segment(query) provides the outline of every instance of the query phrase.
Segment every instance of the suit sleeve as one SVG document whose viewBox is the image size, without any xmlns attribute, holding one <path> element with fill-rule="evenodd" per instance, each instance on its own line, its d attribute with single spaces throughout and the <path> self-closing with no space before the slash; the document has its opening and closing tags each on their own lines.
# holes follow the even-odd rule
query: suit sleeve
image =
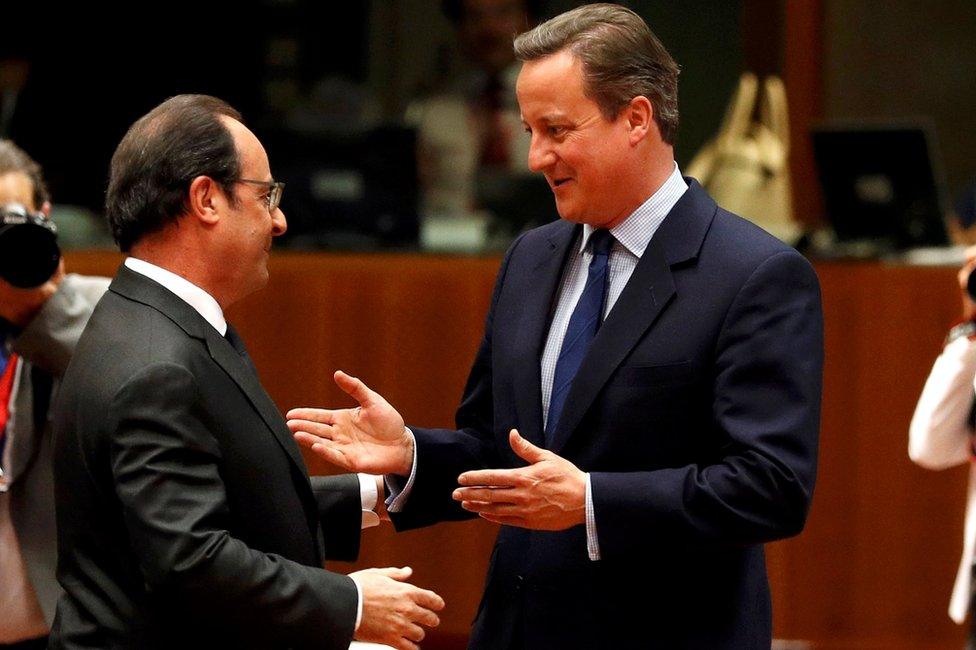
<svg viewBox="0 0 976 650">
<path fill-rule="evenodd" d="M 501 464 L 493 436 L 494 422 L 494 404 L 492 386 L 492 327 L 495 309 L 513 255 L 525 234 L 514 240 L 502 262 L 497 276 L 481 342 L 464 389 L 462 401 L 456 413 L 457 430 L 439 429 L 427 429 L 411 426 L 417 444 L 417 474 L 408 500 L 400 513 L 389 512 L 391 520 L 398 531 L 430 525 L 441 521 L 471 519 L 478 516 L 463 509 L 450 497 L 457 484 L 457 477 L 464 471 L 497 467 Z"/>
<path fill-rule="evenodd" d="M 326 560 L 353 561 L 357 558 L 360 546 L 362 517 L 362 501 L 359 481 L 356 474 L 345 474 L 336 476 L 314 476 L 310 478 L 312 489 L 318 505 L 321 528 L 326 532 L 325 541 L 325 556 Z"/>
<path fill-rule="evenodd" d="M 112 472 L 130 540 L 149 590 L 173 602 L 183 602 L 188 610 L 208 613 L 216 626 L 232 626 L 244 636 L 281 646 L 346 649 L 352 637 L 358 602 L 357 589 L 350 578 L 253 549 L 228 533 L 229 510 L 219 468 L 221 451 L 195 404 L 199 392 L 193 375 L 181 366 L 166 363 L 151 365 L 126 383 L 113 398 L 109 415 L 113 430 L 110 453 Z"/>
<path fill-rule="evenodd" d="M 761 543 L 799 533 L 805 522 L 815 482 L 823 365 L 823 323 L 819 287 L 815 273 L 807 261 L 794 251 L 783 251 L 768 258 L 757 267 L 738 292 L 726 316 L 715 350 L 712 409 L 713 435 L 717 449 L 714 459 L 699 464 L 635 473 L 591 473 L 591 477 L 600 550 L 604 559 L 631 556 L 652 540 L 675 544 L 742 545 Z"/>
<path fill-rule="evenodd" d="M 62 280 L 54 294 L 49 298 L 40 311 L 12 342 L 12 349 L 35 365 L 42 368 L 55 377 L 63 376 L 76 345 L 98 301 L 107 289 L 110 281 L 106 278 L 92 278 L 69 274 Z"/>
</svg>

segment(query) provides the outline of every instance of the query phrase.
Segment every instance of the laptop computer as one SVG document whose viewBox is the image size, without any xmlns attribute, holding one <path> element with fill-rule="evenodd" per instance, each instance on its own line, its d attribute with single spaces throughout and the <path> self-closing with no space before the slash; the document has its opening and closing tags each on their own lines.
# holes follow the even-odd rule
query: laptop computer
<svg viewBox="0 0 976 650">
<path fill-rule="evenodd" d="M 829 123 L 815 127 L 812 132 L 814 152 L 828 220 L 835 232 L 838 244 L 864 248 L 876 254 L 919 247 L 943 246 L 949 243 L 944 223 L 946 186 L 932 126 L 922 121 L 913 123 Z"/>
</svg>

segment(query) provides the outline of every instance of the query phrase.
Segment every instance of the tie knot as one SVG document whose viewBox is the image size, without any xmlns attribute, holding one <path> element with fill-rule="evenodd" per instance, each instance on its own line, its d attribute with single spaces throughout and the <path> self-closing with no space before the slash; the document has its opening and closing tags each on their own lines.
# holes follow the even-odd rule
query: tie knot
<svg viewBox="0 0 976 650">
<path fill-rule="evenodd" d="M 594 256 L 600 255 L 605 256 L 609 255 L 614 241 L 614 238 L 610 231 L 605 229 L 598 229 L 593 232 L 590 237 L 590 244 L 591 250 Z"/>
</svg>

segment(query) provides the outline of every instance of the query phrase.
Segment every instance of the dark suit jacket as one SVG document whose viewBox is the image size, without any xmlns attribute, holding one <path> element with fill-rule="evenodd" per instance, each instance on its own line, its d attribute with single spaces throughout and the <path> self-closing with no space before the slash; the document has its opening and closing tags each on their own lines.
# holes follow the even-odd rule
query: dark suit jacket
<svg viewBox="0 0 976 650">
<path fill-rule="evenodd" d="M 697 183 L 693 182 L 656 232 L 629 281 L 599 331 L 574 381 L 550 448 L 591 474 L 601 561 L 588 560 L 584 525 L 553 533 L 501 527 L 470 643 L 472 648 L 507 648 L 513 631 L 522 635 L 525 648 L 770 648 L 772 612 L 762 543 L 798 533 L 804 524 L 815 480 L 823 354 L 821 305 L 817 278 L 805 258 L 753 225 L 717 207 Z M 576 242 L 580 227 L 560 221 L 525 233 L 510 247 L 499 272 L 484 335 L 457 416 L 458 431 L 415 429 L 418 446 L 417 478 L 405 510 L 393 519 L 399 530 L 467 516 L 450 497 L 458 475 L 468 469 L 525 465 L 509 448 L 507 433 L 513 427 L 534 444 L 543 445 L 539 362 L 566 258 Z"/>
<path fill-rule="evenodd" d="M 122 266 L 92 316 L 64 378 L 55 421 L 55 465 L 59 558 L 58 577 L 65 592 L 58 605 L 51 641 L 52 648 L 275 648 L 348 648 L 356 619 L 357 593 L 351 578 L 322 570 L 324 559 L 352 559 L 358 551 L 361 507 L 356 476 L 310 482 L 300 455 L 284 420 L 247 362 L 189 305 L 155 282 Z"/>
</svg>

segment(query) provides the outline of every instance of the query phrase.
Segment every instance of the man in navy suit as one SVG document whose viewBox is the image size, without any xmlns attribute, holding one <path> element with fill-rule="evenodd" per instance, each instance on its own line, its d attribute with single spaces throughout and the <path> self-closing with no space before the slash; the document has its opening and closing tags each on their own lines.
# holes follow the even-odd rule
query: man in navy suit
<svg viewBox="0 0 976 650">
<path fill-rule="evenodd" d="M 388 473 L 389 511 L 398 530 L 475 515 L 501 524 L 470 643 L 471 648 L 770 648 L 771 610 L 763 543 L 799 533 L 808 512 L 815 477 L 823 358 L 822 316 L 817 276 L 804 258 L 760 229 L 718 207 L 695 180 L 680 177 L 671 149 L 677 126 L 677 65 L 639 16 L 617 5 L 588 5 L 556 17 L 515 39 L 515 51 L 523 63 L 516 88 L 523 121 L 531 136 L 529 167 L 546 175 L 562 220 L 527 232 L 512 244 L 499 271 L 484 335 L 457 414 L 457 430 L 407 428 L 393 407 L 357 379 L 336 372 L 336 380 L 361 406 L 348 410 L 297 409 L 288 414 L 297 439 L 329 460 L 361 471 Z"/>
</svg>

